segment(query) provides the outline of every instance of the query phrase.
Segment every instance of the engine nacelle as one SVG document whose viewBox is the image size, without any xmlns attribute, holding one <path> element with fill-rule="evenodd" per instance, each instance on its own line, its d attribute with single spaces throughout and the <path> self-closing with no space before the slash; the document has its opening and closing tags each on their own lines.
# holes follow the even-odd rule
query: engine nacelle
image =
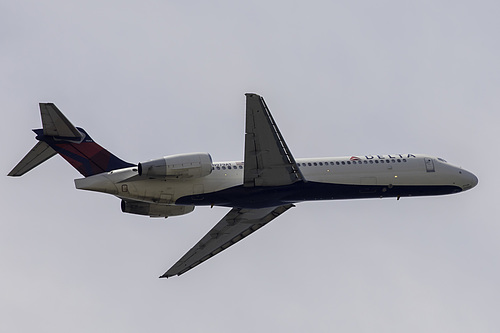
<svg viewBox="0 0 500 333">
<path fill-rule="evenodd" d="M 127 213 L 150 216 L 151 217 L 162 217 L 175 216 L 187 214 L 194 210 L 195 206 L 166 205 L 162 205 L 150 203 L 141 202 L 133 201 L 129 201 L 121 200 L 121 208 L 122 212 Z"/>
<path fill-rule="evenodd" d="M 212 159 L 209 153 L 192 153 L 188 154 L 183 154 L 167 156 L 165 157 L 138 164 L 138 171 L 139 175 L 143 175 L 152 178 L 160 179 L 175 178 L 197 178 L 209 175 L 212 171 Z"/>
</svg>

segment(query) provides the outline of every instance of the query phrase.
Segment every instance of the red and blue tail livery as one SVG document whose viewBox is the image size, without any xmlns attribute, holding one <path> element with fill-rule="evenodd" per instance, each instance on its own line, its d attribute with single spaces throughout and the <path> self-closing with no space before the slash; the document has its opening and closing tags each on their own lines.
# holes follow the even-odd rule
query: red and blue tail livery
<svg viewBox="0 0 500 333">
<path fill-rule="evenodd" d="M 133 166 L 133 164 L 124 161 L 117 157 L 101 146 L 93 141 L 91 137 L 81 128 L 76 128 L 82 134 L 81 142 L 75 142 L 71 140 L 67 140 L 51 136 L 45 136 L 42 129 L 34 130 L 37 135 L 37 139 L 46 143 L 56 152 L 60 155 L 84 176 L 86 177 L 101 173 Z"/>
<path fill-rule="evenodd" d="M 9 176 L 20 176 L 42 163 L 57 153 L 60 155 L 84 176 L 86 177 L 114 170 L 133 166 L 133 164 L 124 161 L 114 155 L 93 141 L 83 128 L 75 127 L 58 109 L 53 103 L 40 103 L 41 116 L 43 128 L 34 130 L 38 143 L 9 174 Z"/>
</svg>

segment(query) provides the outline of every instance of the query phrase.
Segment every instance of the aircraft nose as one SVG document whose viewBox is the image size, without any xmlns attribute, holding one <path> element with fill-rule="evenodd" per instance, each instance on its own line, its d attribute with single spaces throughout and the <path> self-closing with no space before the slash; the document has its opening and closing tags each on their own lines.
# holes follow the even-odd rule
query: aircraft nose
<svg viewBox="0 0 500 333">
<path fill-rule="evenodd" d="M 463 179 L 463 183 L 462 188 L 463 190 L 467 190 L 472 188 L 476 186 L 478 183 L 478 179 L 474 174 L 470 172 L 465 170 L 461 170 L 461 172 Z"/>
</svg>

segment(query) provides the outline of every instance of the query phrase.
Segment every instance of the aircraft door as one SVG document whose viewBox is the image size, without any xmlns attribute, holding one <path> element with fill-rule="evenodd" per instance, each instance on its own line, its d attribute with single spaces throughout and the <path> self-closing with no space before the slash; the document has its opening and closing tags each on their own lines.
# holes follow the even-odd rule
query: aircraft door
<svg viewBox="0 0 500 333">
<path fill-rule="evenodd" d="M 425 157 L 424 159 L 426 168 L 427 173 L 428 172 L 435 172 L 435 169 L 433 160 L 430 158 Z"/>
</svg>

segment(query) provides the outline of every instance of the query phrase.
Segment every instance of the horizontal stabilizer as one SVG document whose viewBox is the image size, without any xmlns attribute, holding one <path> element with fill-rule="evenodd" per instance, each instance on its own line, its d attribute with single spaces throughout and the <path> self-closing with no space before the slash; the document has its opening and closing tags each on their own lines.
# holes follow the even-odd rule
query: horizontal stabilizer
<svg viewBox="0 0 500 333">
<path fill-rule="evenodd" d="M 43 134 L 46 136 L 50 136 L 66 138 L 83 139 L 84 135 L 69 121 L 53 103 L 39 103 L 42 121 L 43 129 Z"/>
<path fill-rule="evenodd" d="M 27 154 L 13 169 L 7 176 L 20 176 L 24 174 L 50 158 L 56 154 L 56 151 L 50 147 L 46 142 L 40 141 L 30 150 Z"/>
</svg>

